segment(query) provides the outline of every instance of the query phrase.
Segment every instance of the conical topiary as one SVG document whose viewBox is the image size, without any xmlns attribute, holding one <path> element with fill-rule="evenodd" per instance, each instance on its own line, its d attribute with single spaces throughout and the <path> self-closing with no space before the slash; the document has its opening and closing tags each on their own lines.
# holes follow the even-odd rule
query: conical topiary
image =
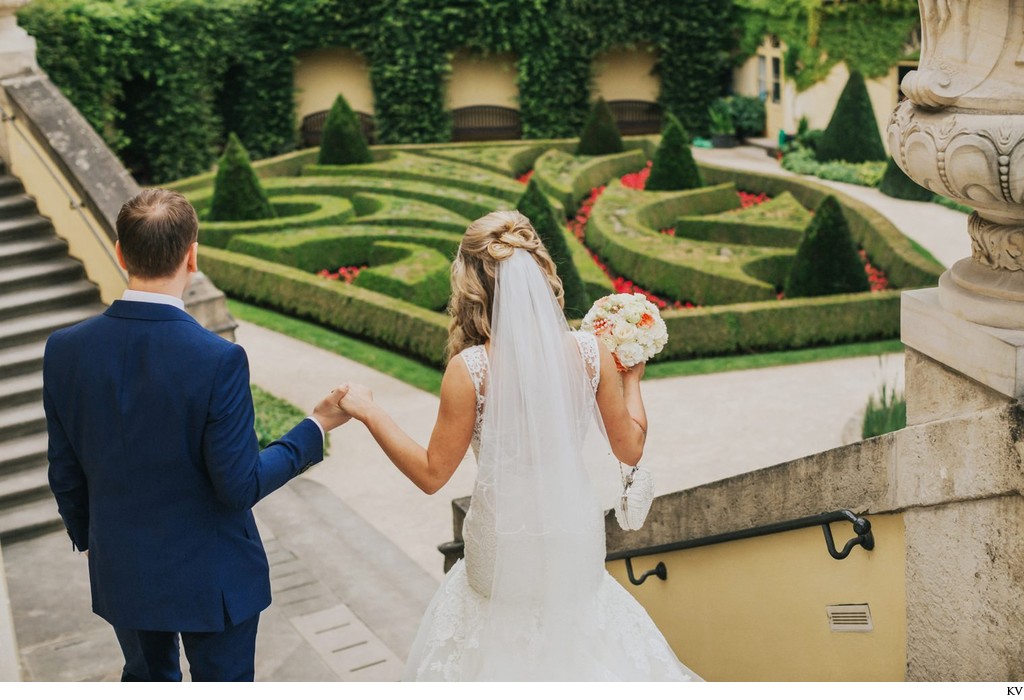
<svg viewBox="0 0 1024 700">
<path fill-rule="evenodd" d="M 690 138 L 682 124 L 673 115 L 668 114 L 661 140 L 652 162 L 650 173 L 645 186 L 646 190 L 683 190 L 702 187 L 704 183 L 694 160 L 690 147 Z"/>
<path fill-rule="evenodd" d="M 592 108 L 583 127 L 576 154 L 592 156 L 619 153 L 625 149 L 612 112 L 603 98 L 598 98 Z"/>
<path fill-rule="evenodd" d="M 839 99 L 829 124 L 823 133 L 817 145 L 816 158 L 822 162 L 837 160 L 842 160 L 853 163 L 885 160 L 886 154 L 878 129 L 876 119 L 863 77 L 859 72 L 853 71 Z"/>
<path fill-rule="evenodd" d="M 551 206 L 535 179 L 531 179 L 516 208 L 530 220 L 555 264 L 557 272 L 563 284 L 565 313 L 567 318 L 581 318 L 589 309 L 590 303 L 578 271 L 575 266 L 566 239 L 566 230 L 553 211 Z"/>
<path fill-rule="evenodd" d="M 343 95 L 339 94 L 327 116 L 324 124 L 318 161 L 322 165 L 342 165 L 372 162 L 372 157 L 357 116 L 345 99 Z"/>
<path fill-rule="evenodd" d="M 895 198 L 914 201 L 933 201 L 935 194 L 913 181 L 895 162 L 890 156 L 887 167 L 879 184 L 878 188 L 882 193 Z"/>
<path fill-rule="evenodd" d="M 804 297 L 869 291 L 870 287 L 863 263 L 856 249 L 843 213 L 835 197 L 829 194 L 822 202 L 805 232 L 786 280 L 784 289 L 786 297 Z"/>
<path fill-rule="evenodd" d="M 231 132 L 223 154 L 218 164 L 209 216 L 210 221 L 243 221 L 273 218 L 275 213 L 266 193 L 251 165 L 247 152 L 235 134 Z"/>
</svg>

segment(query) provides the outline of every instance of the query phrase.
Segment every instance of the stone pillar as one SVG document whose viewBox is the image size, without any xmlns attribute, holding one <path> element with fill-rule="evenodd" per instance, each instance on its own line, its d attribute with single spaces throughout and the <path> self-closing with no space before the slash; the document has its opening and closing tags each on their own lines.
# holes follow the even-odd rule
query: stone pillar
<svg viewBox="0 0 1024 700">
<path fill-rule="evenodd" d="M 1024 430 L 1020 400 L 1024 395 L 1024 3 L 1016 0 L 921 0 L 922 38 L 920 68 L 906 76 L 901 87 L 908 97 L 893 113 L 887 133 L 892 156 L 908 175 L 924 187 L 975 209 L 967 224 L 973 252 L 941 275 L 938 288 L 903 293 L 900 337 L 908 348 L 906 386 L 908 421 L 919 441 L 906 440 L 900 460 L 920 463 L 919 478 L 898 484 L 906 511 L 907 681 L 1003 681 L 1024 679 L 1024 558 L 1024 490 L 1021 466 L 1024 461 Z M 949 460 L 949 441 L 967 446 L 970 459 Z"/>
</svg>

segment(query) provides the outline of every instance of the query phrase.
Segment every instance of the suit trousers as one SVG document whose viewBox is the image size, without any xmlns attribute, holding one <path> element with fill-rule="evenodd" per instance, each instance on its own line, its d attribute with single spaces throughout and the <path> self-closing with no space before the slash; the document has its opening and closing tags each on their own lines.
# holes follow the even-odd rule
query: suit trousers
<svg viewBox="0 0 1024 700">
<path fill-rule="evenodd" d="M 259 614 L 236 625 L 228 624 L 223 631 L 200 633 L 133 630 L 114 627 L 125 660 L 121 681 L 182 681 L 182 674 L 180 666 L 179 637 L 187 658 L 192 681 L 254 681 L 255 645 Z"/>
</svg>

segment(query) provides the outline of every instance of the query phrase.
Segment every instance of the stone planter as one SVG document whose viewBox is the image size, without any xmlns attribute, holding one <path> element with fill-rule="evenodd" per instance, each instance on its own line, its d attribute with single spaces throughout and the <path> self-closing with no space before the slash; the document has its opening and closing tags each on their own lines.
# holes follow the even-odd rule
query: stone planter
<svg viewBox="0 0 1024 700">
<path fill-rule="evenodd" d="M 943 308 L 957 316 L 982 325 L 1024 330 L 1024 75 L 1024 5 L 1008 0 L 989 0 L 977 3 L 922 0 L 922 53 L 919 70 L 907 74 L 901 86 L 908 98 L 894 112 L 887 131 L 890 152 L 903 170 L 921 186 L 977 210 L 969 218 L 968 232 L 972 241 L 972 258 L 960 260 L 939 279 L 940 300 Z"/>
</svg>

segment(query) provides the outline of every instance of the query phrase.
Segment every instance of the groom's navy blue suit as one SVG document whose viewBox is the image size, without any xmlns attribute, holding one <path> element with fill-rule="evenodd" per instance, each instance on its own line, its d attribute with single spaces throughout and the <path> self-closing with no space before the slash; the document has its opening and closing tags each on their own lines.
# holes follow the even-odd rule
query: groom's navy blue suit
<svg viewBox="0 0 1024 700">
<path fill-rule="evenodd" d="M 47 342 L 44 364 L 44 398 L 49 434 L 49 481 L 74 547 L 87 552 L 94 612 L 113 625 L 124 648 L 124 631 L 157 631 L 208 634 L 248 625 L 252 637 L 232 652 L 229 636 L 214 644 L 195 644 L 196 655 L 211 654 L 211 675 L 243 678 L 252 672 L 256 619 L 271 602 L 268 562 L 250 508 L 258 501 L 322 458 L 323 436 L 319 425 L 308 418 L 262 452 L 258 449 L 247 359 L 243 349 L 204 329 L 184 311 L 166 304 L 118 300 L 102 315 L 53 334 Z M 193 674 L 204 662 L 188 655 Z"/>
</svg>

